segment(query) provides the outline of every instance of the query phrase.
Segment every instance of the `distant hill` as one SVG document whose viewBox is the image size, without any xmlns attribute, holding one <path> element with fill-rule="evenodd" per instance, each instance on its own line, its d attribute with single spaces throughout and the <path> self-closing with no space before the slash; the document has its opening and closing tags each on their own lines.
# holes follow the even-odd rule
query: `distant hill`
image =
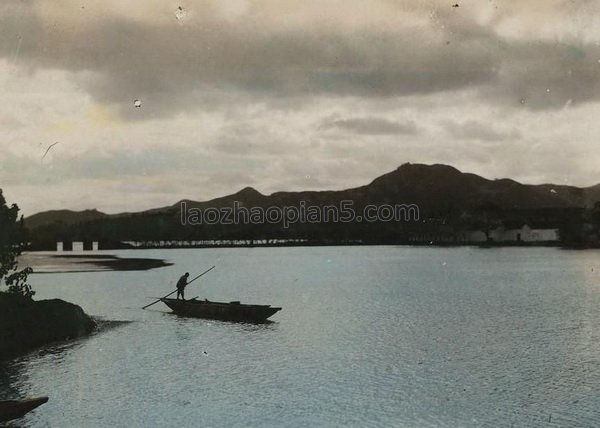
<svg viewBox="0 0 600 428">
<path fill-rule="evenodd" d="M 357 207 L 370 203 L 415 203 L 425 212 L 436 213 L 443 212 L 453 208 L 467 210 L 487 203 L 491 203 L 503 209 L 569 208 L 591 206 L 595 202 L 600 200 L 600 184 L 587 188 L 552 184 L 534 185 L 522 184 L 510 179 L 489 180 L 474 174 L 464 173 L 451 166 L 437 164 L 431 165 L 406 163 L 394 170 L 375 179 L 367 185 L 340 191 L 321 191 L 277 192 L 267 196 L 249 187 L 234 194 L 204 202 L 186 200 L 152 212 L 167 212 L 179 208 L 181 202 L 185 202 L 191 207 L 205 208 L 210 207 L 231 206 L 235 200 L 247 206 L 280 206 L 297 204 L 301 199 L 308 204 L 317 204 L 337 203 L 342 200 L 354 200 Z"/>
<path fill-rule="evenodd" d="M 71 225 L 90 221 L 108 217 L 108 215 L 95 209 L 80 211 L 62 210 L 54 210 L 41 212 L 28 217 L 25 220 L 26 224 L 29 229 L 34 229 L 41 226 L 50 225 L 56 223 L 61 223 L 67 225 Z"/>
<path fill-rule="evenodd" d="M 594 205 L 595 203 L 600 201 L 600 184 L 597 185 L 585 188 L 584 191 L 585 197 L 585 201 L 586 205 L 590 207 Z"/>
<path fill-rule="evenodd" d="M 140 212 L 108 215 L 95 210 L 79 211 L 51 211 L 39 213 L 25 219 L 26 225 L 32 232 L 32 237 L 44 242 L 43 247 L 50 247 L 53 240 L 68 239 L 72 237 L 102 239 L 111 241 L 134 240 L 167 240 L 262 238 L 274 237 L 343 240 L 385 240 L 399 242 L 410 233 L 445 229 L 462 230 L 500 223 L 517 225 L 526 223 L 538 227 L 562 227 L 600 199 L 600 185 L 583 188 L 555 184 L 527 185 L 508 179 L 490 180 L 474 174 L 462 172 L 450 166 L 438 164 L 431 165 L 407 163 L 363 186 L 337 191 L 276 192 L 266 196 L 249 186 L 236 193 L 207 201 L 182 200 L 172 205 Z M 270 207 L 299 206 L 301 200 L 307 206 L 339 205 L 344 200 L 351 200 L 357 213 L 369 204 L 416 204 L 419 208 L 421 221 L 401 224 L 377 223 L 296 224 L 284 229 L 279 224 L 208 225 L 185 227 L 181 224 L 181 204 L 185 203 L 187 209 L 196 208 L 200 209 L 230 207 L 236 202 L 243 207 Z"/>
<path fill-rule="evenodd" d="M 438 211 L 450 206 L 466 208 L 479 206 L 485 203 L 491 203 L 505 209 L 520 209 L 574 207 L 584 206 L 586 202 L 586 190 L 571 186 L 555 185 L 525 185 L 510 179 L 489 180 L 474 174 L 464 173 L 450 166 L 441 165 L 404 164 L 397 169 L 374 180 L 367 188 L 370 194 L 377 194 L 378 198 L 392 197 L 416 201 L 424 208 Z"/>
</svg>

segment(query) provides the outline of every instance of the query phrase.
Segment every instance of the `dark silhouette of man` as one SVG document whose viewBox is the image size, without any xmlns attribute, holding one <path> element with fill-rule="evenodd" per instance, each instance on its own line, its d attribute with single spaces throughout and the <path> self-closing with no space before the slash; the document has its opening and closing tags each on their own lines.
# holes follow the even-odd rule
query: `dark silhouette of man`
<svg viewBox="0 0 600 428">
<path fill-rule="evenodd" d="M 177 283 L 176 288 L 177 286 L 177 298 L 178 300 L 180 295 L 183 300 L 185 300 L 184 294 L 184 290 L 187 284 L 187 280 L 189 276 L 189 272 L 187 272 L 182 276 L 181 276 Z"/>
</svg>

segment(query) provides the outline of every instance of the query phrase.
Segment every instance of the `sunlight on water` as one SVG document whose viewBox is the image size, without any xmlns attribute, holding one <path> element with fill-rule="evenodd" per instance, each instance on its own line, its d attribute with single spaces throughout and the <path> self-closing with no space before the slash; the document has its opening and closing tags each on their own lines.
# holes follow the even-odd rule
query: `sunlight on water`
<svg viewBox="0 0 600 428">
<path fill-rule="evenodd" d="M 32 282 L 40 298 L 59 297 L 80 304 L 88 313 L 110 320 L 132 321 L 73 343 L 66 344 L 16 360 L 0 373 L 0 397 L 50 395 L 50 401 L 24 419 L 25 426 L 73 427 L 146 426 L 264 427 L 368 426 L 595 426 L 600 418 L 600 253 L 596 251 L 573 252 L 547 248 L 521 249 L 367 247 L 280 248 L 119 251 L 120 256 L 165 258 L 176 265 L 144 272 L 100 272 L 33 275 Z M 283 306 L 271 324 L 255 325 L 177 318 L 162 303 L 141 311 L 150 298 L 168 293 L 182 272 L 197 273 L 214 264 L 218 268 L 188 288 L 187 296 Z"/>
</svg>

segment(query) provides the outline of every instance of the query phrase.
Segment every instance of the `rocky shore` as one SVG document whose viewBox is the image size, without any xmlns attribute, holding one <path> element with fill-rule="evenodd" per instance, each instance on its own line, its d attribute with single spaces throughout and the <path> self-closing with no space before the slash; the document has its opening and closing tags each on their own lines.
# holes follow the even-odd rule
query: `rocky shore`
<svg viewBox="0 0 600 428">
<path fill-rule="evenodd" d="M 7 293 L 0 293 L 0 360 L 8 359 L 54 342 L 77 338 L 91 333 L 96 327 L 94 320 L 85 313 L 82 308 L 74 304 L 58 299 L 36 301 Z"/>
</svg>

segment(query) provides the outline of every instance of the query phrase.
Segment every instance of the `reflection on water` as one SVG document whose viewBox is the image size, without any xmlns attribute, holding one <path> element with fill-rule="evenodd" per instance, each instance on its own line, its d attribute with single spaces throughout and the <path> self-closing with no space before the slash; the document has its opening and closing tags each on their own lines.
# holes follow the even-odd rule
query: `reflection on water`
<svg viewBox="0 0 600 428">
<path fill-rule="evenodd" d="M 142 426 L 278 426 L 476 426 L 595 426 L 600 416 L 600 260 L 598 252 L 567 252 L 549 248 L 515 248 L 483 250 L 473 248 L 321 247 L 317 248 L 282 248 L 122 251 L 119 256 L 166 258 L 176 265 L 144 272 L 64 273 L 31 277 L 39 298 L 60 297 L 81 304 L 90 314 L 130 322 L 71 344 L 16 360 L 1 379 L 0 392 L 4 397 L 50 395 L 50 402 L 23 420 L 32 426 Z M 183 271 L 196 272 L 214 264 L 218 269 L 190 286 L 190 292 L 210 300 L 282 305 L 271 324 L 255 325 L 176 317 L 160 304 L 141 311 L 147 296 L 165 295 Z"/>
<path fill-rule="evenodd" d="M 27 398 L 28 384 L 28 376 L 27 365 L 22 362 L 16 361 L 0 362 L 0 401 L 5 400 L 23 399 Z M 25 418 L 9 421 L 4 423 L 0 422 L 0 426 L 8 428 L 27 428 L 34 425 Z"/>
<path fill-rule="evenodd" d="M 0 400 L 7 400 L 23 398 L 23 394 L 21 394 L 18 388 L 18 384 L 20 375 L 15 363 L 9 362 L 0 363 Z M 21 376 L 26 376 L 23 373 Z"/>
<path fill-rule="evenodd" d="M 19 265 L 32 267 L 34 273 L 58 273 L 81 272 L 114 271 L 138 271 L 158 268 L 170 265 L 170 264 L 161 259 L 153 258 L 131 257 L 133 258 L 119 257 L 106 251 L 64 252 L 59 252 L 47 251 L 45 252 L 24 252 L 18 259 Z"/>
</svg>

